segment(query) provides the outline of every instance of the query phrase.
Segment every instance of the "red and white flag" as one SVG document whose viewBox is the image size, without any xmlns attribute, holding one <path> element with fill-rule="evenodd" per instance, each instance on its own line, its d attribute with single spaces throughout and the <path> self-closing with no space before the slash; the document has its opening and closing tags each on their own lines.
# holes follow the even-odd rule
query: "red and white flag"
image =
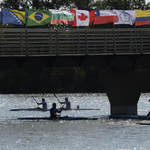
<svg viewBox="0 0 150 150">
<path fill-rule="evenodd" d="M 93 11 L 79 10 L 71 9 L 71 12 L 75 14 L 74 19 L 74 24 L 71 26 L 88 26 L 92 23 L 94 22 L 95 13 L 94 9 Z"/>
<path fill-rule="evenodd" d="M 118 22 L 118 17 L 116 13 L 117 12 L 115 12 L 111 10 L 95 10 L 95 16 L 94 25 L 100 24 L 104 24 Z"/>
</svg>

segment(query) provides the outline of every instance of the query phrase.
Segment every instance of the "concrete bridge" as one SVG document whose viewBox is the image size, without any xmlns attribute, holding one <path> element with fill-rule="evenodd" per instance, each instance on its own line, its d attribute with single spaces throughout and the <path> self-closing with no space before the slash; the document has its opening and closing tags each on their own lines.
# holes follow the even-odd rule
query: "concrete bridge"
<svg viewBox="0 0 150 150">
<path fill-rule="evenodd" d="M 150 65 L 150 29 L 145 28 L 117 29 L 60 29 L 24 28 L 14 29 L 1 28 L 0 35 L 0 68 L 3 69 L 30 68 L 39 68 L 62 67 L 84 67 L 97 66 L 106 68 L 100 72 L 100 75 L 111 105 L 111 114 L 115 115 L 116 114 L 125 115 L 129 114 L 136 115 L 137 113 L 137 105 L 143 86 L 147 79 L 148 69 Z"/>
</svg>

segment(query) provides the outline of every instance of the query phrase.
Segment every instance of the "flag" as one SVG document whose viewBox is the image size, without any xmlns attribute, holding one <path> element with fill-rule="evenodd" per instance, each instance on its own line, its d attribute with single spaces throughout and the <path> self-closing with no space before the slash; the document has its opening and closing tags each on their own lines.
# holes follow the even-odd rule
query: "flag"
<svg viewBox="0 0 150 150">
<path fill-rule="evenodd" d="M 2 12 L 0 10 L 0 23 L 2 20 Z"/>
<path fill-rule="evenodd" d="M 9 24 L 24 25 L 26 23 L 25 12 L 26 11 L 21 11 L 9 9 L 6 9 L 2 8 L 2 24 Z"/>
<path fill-rule="evenodd" d="M 128 24 L 133 25 L 135 21 L 136 17 L 136 12 L 133 10 L 112 10 L 115 11 L 118 17 L 118 22 L 113 23 L 116 25 L 117 24 Z"/>
<path fill-rule="evenodd" d="M 74 21 L 74 14 L 66 11 L 54 10 L 55 9 L 50 9 L 48 10 L 52 12 L 51 24 L 54 24 L 52 25 L 56 24 L 60 24 L 65 23 L 63 24 L 68 24 L 72 25 Z"/>
<path fill-rule="evenodd" d="M 27 21 L 26 26 L 32 26 L 41 25 L 50 24 L 51 22 L 51 17 L 52 15 L 50 11 L 46 10 L 31 9 L 25 9 L 26 13 L 27 11 L 26 15 Z"/>
<path fill-rule="evenodd" d="M 94 22 L 95 13 L 94 9 L 93 11 L 79 10 L 71 9 L 71 12 L 75 14 L 74 19 L 74 24 L 71 26 L 88 26 L 92 23 Z"/>
<path fill-rule="evenodd" d="M 118 17 L 116 13 L 117 12 L 115 12 L 111 10 L 95 10 L 94 25 L 100 24 L 104 24 L 118 22 Z"/>
<path fill-rule="evenodd" d="M 136 11 L 136 15 L 135 26 L 148 25 L 150 25 L 150 10 L 134 10 Z"/>
</svg>

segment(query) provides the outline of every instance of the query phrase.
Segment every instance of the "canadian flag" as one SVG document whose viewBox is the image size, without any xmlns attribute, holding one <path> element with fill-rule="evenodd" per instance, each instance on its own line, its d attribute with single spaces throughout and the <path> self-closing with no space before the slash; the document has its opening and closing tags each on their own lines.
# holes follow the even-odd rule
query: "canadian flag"
<svg viewBox="0 0 150 150">
<path fill-rule="evenodd" d="M 74 24 L 71 26 L 88 26 L 93 22 L 94 22 L 95 13 L 94 9 L 93 11 L 79 10 L 71 9 L 71 12 L 75 14 L 74 19 Z"/>
</svg>

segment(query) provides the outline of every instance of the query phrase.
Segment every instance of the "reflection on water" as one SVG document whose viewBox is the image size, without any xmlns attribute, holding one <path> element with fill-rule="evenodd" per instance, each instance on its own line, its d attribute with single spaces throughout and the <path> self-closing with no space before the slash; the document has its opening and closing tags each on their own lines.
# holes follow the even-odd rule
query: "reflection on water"
<svg viewBox="0 0 150 150">
<path fill-rule="evenodd" d="M 110 105 L 106 94 L 79 94 L 57 94 L 57 96 L 62 102 L 67 95 L 72 105 L 72 108 L 76 108 L 78 104 L 82 108 L 100 108 L 100 111 L 63 111 L 61 115 L 63 116 L 67 115 L 72 116 L 82 116 L 89 117 L 96 116 L 100 118 L 98 120 L 64 121 L 22 121 L 15 119 L 19 117 L 36 116 L 49 116 L 49 112 L 29 112 L 25 111 L 19 112 L 8 111 L 13 108 L 29 108 L 38 107 L 31 95 L 0 95 L 1 102 L 0 105 L 0 149 L 21 149 L 25 150 L 30 149 L 35 149 L 39 150 L 43 149 L 48 150 L 52 149 L 57 150 L 63 149 L 64 150 L 74 150 L 78 149 L 101 150 L 114 150 L 118 149 L 123 150 L 144 150 L 149 149 L 150 126 L 141 126 L 135 123 L 140 122 L 147 122 L 149 121 L 129 120 L 111 120 L 106 117 L 110 114 Z M 142 94 L 139 101 L 138 106 L 138 115 L 145 115 L 149 112 L 150 108 L 150 104 L 147 100 L 150 98 L 150 94 Z M 49 109 L 54 101 L 59 108 L 61 106 L 58 101 L 53 94 L 39 94 L 34 96 L 39 103 L 42 97 L 45 98 Z"/>
</svg>

